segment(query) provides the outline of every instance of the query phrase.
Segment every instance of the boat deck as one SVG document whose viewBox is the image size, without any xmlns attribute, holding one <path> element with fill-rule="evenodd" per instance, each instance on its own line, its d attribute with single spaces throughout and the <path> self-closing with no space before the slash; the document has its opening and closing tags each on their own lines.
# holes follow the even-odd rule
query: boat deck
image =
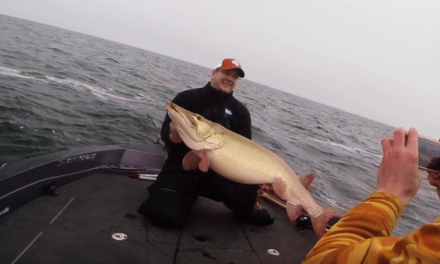
<svg viewBox="0 0 440 264">
<path fill-rule="evenodd" d="M 287 263 L 291 264 L 300 263 L 318 239 L 312 230 L 301 231 L 289 220 L 284 210 L 265 200 L 260 202 L 270 210 L 277 220 L 272 226 L 264 227 L 237 222 L 230 211 L 221 203 L 199 198 L 192 210 L 191 219 L 186 227 L 179 229 L 167 229 L 159 228 L 151 224 L 148 219 L 137 213 L 137 208 L 148 196 L 146 189 L 152 182 L 111 174 L 95 174 L 58 189 L 59 196 L 43 196 L 0 220 L 0 256 L 3 264 L 56 263 L 97 263 L 109 264 L 114 263 L 167 263 L 224 263 L 229 264 L 252 263 Z M 125 233 L 128 239 L 120 241 L 113 239 L 113 233 Z M 275 249 L 280 255 L 268 254 L 270 249 Z"/>
</svg>

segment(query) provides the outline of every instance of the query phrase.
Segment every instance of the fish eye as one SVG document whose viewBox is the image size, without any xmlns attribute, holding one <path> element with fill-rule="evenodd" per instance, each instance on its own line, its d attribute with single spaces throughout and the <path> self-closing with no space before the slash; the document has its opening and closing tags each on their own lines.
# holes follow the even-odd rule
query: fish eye
<svg viewBox="0 0 440 264">
<path fill-rule="evenodd" d="M 199 115 L 196 116 L 197 120 L 201 121 L 199 120 L 201 120 L 201 116 Z"/>
</svg>

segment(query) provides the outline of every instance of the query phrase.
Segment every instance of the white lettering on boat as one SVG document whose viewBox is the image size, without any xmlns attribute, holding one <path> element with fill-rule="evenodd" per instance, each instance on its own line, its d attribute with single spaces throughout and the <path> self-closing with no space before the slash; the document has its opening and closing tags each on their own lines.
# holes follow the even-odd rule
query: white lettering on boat
<svg viewBox="0 0 440 264">
<path fill-rule="evenodd" d="M 64 159 L 57 161 L 59 162 L 57 166 L 60 166 L 73 163 L 82 162 L 88 160 L 94 160 L 97 154 L 98 153 L 88 153 L 90 154 L 85 154 L 77 156 Z"/>
</svg>

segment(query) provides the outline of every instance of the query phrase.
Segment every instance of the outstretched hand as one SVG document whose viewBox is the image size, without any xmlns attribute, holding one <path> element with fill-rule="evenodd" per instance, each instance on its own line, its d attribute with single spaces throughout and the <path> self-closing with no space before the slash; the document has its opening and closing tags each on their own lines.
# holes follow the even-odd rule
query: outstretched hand
<svg viewBox="0 0 440 264">
<path fill-rule="evenodd" d="M 400 199 L 404 206 L 409 204 L 420 188 L 422 177 L 418 169 L 418 134 L 416 129 L 412 128 L 408 131 L 408 138 L 405 143 L 405 130 L 401 128 L 395 130 L 393 138 L 385 138 L 382 140 L 383 154 L 383 158 L 377 174 L 377 191 L 380 192 L 390 193 Z"/>
</svg>

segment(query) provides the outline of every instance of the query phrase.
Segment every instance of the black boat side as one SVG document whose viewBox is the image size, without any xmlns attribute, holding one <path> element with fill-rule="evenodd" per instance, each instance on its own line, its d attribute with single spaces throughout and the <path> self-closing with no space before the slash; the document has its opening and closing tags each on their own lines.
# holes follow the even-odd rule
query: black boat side
<svg viewBox="0 0 440 264">
<path fill-rule="evenodd" d="M 160 171 L 166 156 L 166 151 L 159 145 L 134 145 L 127 144 L 123 145 L 100 146 L 81 148 L 53 153 L 30 158 L 24 160 L 5 163 L 0 168 L 0 219 L 24 205 L 36 199 L 47 192 L 55 192 L 55 189 L 87 176 L 98 173 L 114 173 L 131 175 L 135 175 L 139 173 L 156 174 Z"/>
</svg>

